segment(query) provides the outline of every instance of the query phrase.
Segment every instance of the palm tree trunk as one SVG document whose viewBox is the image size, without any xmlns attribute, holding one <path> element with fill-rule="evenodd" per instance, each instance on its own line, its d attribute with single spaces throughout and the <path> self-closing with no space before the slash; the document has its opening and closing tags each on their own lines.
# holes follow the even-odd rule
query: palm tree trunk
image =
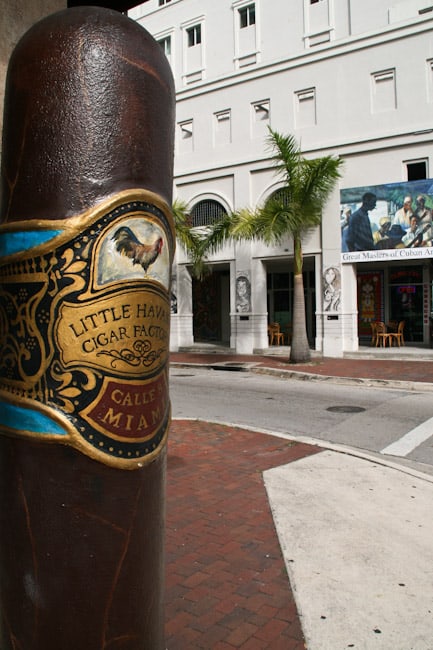
<svg viewBox="0 0 433 650">
<path fill-rule="evenodd" d="M 311 357 L 306 328 L 305 303 L 303 276 L 303 260 L 301 242 L 301 236 L 294 236 L 294 290 L 293 309 L 292 332 L 292 338 L 290 356 L 290 363 L 304 363 L 310 361 Z"/>
</svg>

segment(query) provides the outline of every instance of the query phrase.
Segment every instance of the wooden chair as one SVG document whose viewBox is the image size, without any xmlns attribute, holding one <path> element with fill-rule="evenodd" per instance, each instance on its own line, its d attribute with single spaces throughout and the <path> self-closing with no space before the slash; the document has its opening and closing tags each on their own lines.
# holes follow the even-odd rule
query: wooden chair
<svg viewBox="0 0 433 650">
<path fill-rule="evenodd" d="M 377 336 L 377 322 L 374 321 L 370 323 L 372 332 L 371 333 L 371 344 L 372 346 L 376 344 Z"/>
<path fill-rule="evenodd" d="M 269 324 L 268 328 L 269 342 L 271 346 L 275 344 L 276 345 L 284 345 L 284 334 L 280 331 L 280 327 L 279 323 L 274 322 Z"/>
<path fill-rule="evenodd" d="M 405 345 L 404 338 L 404 334 L 405 321 L 400 321 L 398 324 L 397 330 L 398 331 L 389 333 L 390 339 L 390 345 L 392 344 L 394 340 L 395 340 L 398 345 L 398 346 Z"/>
<path fill-rule="evenodd" d="M 386 347 L 387 341 L 391 347 L 392 333 L 388 332 L 387 331 L 385 323 L 377 320 L 376 325 L 376 347 L 379 346 Z"/>
</svg>

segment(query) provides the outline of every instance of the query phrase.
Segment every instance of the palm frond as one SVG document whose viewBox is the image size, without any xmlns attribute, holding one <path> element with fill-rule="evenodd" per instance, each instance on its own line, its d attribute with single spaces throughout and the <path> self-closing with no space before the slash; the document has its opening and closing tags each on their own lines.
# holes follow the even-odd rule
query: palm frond
<svg viewBox="0 0 433 650">
<path fill-rule="evenodd" d="M 203 245 L 206 250 L 212 253 L 223 247 L 226 243 L 232 239 L 231 231 L 232 223 L 232 214 L 226 212 L 225 216 L 216 222 L 209 228 L 207 230 L 204 236 L 204 240 Z"/>
<path fill-rule="evenodd" d="M 267 150 L 271 153 L 274 169 L 286 180 L 292 176 L 296 172 L 299 162 L 301 153 L 296 139 L 291 135 L 284 135 L 268 127 L 269 134 L 266 140 Z"/>
<path fill-rule="evenodd" d="M 279 243 L 287 234 L 291 234 L 298 231 L 299 227 L 300 216 L 298 212 L 293 210 L 293 206 L 285 191 L 286 187 L 277 192 L 267 200 L 263 206 L 256 212 L 256 237 L 268 244 Z"/>
<path fill-rule="evenodd" d="M 324 206 L 340 175 L 342 160 L 331 156 L 312 159 L 306 159 L 302 154 L 295 138 L 291 135 L 283 135 L 270 128 L 266 143 L 272 154 L 272 165 L 281 176 L 283 184 L 265 203 L 254 210 L 245 208 L 229 214 L 210 229 L 203 247 L 213 252 L 230 240 L 261 240 L 268 244 L 278 243 L 286 236 L 299 237 L 305 232 L 320 223 Z"/>
<path fill-rule="evenodd" d="M 185 250 L 191 262 L 192 270 L 193 275 L 198 278 L 202 278 L 206 273 L 208 269 L 205 258 L 205 242 L 203 236 L 197 230 L 193 229 L 191 215 L 187 203 L 176 198 L 172 205 L 172 211 L 175 223 L 176 237 L 179 243 Z"/>
</svg>

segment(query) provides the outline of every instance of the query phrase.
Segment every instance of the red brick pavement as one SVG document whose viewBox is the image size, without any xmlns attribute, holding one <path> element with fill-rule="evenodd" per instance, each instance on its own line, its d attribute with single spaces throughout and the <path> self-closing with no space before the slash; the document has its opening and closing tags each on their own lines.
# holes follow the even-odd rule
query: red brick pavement
<svg viewBox="0 0 433 650">
<path fill-rule="evenodd" d="M 320 451 L 315 447 L 237 428 L 195 421 L 173 421 L 170 433 L 168 452 L 167 495 L 167 528 L 166 643 L 168 650 L 230 650 L 234 648 L 245 650 L 303 650 L 305 646 L 297 611 L 279 545 L 262 477 L 263 470 L 288 463 Z"/>
<path fill-rule="evenodd" d="M 233 356 L 221 354 L 179 353 L 171 353 L 170 360 L 174 363 L 193 363 L 210 365 L 218 363 L 243 362 L 251 362 L 263 367 L 328 376 L 358 378 L 408 381 L 433 383 L 433 360 L 424 360 L 421 351 L 419 357 L 412 360 L 382 359 L 359 359 L 323 358 L 313 359 L 309 364 L 290 364 L 289 359 L 282 356 L 250 355 L 237 355 Z"/>
</svg>

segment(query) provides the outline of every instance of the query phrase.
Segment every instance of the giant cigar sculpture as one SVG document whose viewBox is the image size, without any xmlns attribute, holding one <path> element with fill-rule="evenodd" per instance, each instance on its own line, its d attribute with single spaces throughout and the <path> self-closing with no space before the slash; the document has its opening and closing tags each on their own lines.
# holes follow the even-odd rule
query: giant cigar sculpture
<svg viewBox="0 0 433 650">
<path fill-rule="evenodd" d="M 169 289 L 175 240 L 171 208 L 174 114 L 174 91 L 171 71 L 161 48 L 141 26 L 115 11 L 89 7 L 64 10 L 35 24 L 20 41 L 11 56 L 5 94 L 0 228 L 0 649 L 4 650 L 163 650 L 164 533 L 166 442 L 170 416 L 168 384 Z"/>
</svg>

